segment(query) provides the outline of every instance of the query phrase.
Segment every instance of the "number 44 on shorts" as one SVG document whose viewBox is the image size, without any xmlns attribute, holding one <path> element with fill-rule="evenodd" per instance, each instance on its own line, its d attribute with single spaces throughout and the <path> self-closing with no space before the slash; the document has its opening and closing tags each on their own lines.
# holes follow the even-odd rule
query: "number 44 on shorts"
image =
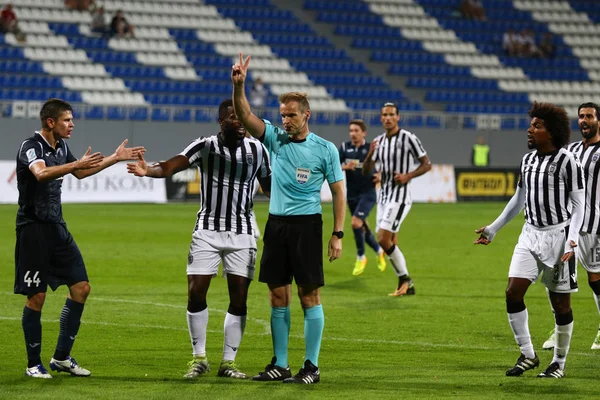
<svg viewBox="0 0 600 400">
<path fill-rule="evenodd" d="M 28 288 L 29 286 L 30 288 L 33 282 L 37 288 L 41 282 L 42 281 L 38 278 L 39 272 L 40 271 L 35 271 L 35 273 L 32 278 L 30 277 L 31 273 L 31 271 L 26 271 L 24 278 L 24 282 L 27 283 Z"/>
</svg>

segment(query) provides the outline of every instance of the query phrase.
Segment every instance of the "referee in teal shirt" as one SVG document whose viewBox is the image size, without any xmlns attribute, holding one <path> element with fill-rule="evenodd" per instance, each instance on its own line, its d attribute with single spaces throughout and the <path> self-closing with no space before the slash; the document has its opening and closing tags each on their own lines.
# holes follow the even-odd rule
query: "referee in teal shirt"
<svg viewBox="0 0 600 400">
<path fill-rule="evenodd" d="M 321 381 L 318 360 L 324 324 L 324 316 L 320 298 L 320 287 L 324 285 L 323 266 L 321 187 L 326 179 L 333 195 L 334 225 L 328 247 L 329 262 L 341 257 L 343 229 L 346 208 L 343 178 L 338 151 L 335 145 L 311 132 L 307 124 L 311 114 L 306 94 L 295 92 L 285 93 L 279 97 L 283 129 L 257 117 L 251 112 L 244 88 L 250 56 L 244 61 L 240 53 L 240 61 L 232 67 L 233 97 L 235 109 L 239 119 L 250 134 L 263 142 L 270 154 L 272 167 L 272 181 L 269 219 L 265 228 L 264 245 L 259 280 L 268 284 L 272 309 L 271 324 L 274 356 L 264 371 L 252 378 L 259 381 L 282 381 L 286 383 L 312 384 Z M 292 376 L 288 361 L 288 345 L 290 326 L 291 281 L 296 280 L 298 292 L 304 312 L 306 352 L 303 365 L 298 374 Z"/>
</svg>

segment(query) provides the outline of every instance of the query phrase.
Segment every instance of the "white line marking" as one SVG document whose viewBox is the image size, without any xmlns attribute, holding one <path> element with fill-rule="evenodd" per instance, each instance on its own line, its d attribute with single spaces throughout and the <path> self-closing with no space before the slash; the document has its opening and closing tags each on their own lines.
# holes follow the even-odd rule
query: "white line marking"
<svg viewBox="0 0 600 400">
<path fill-rule="evenodd" d="M 97 301 L 103 302 L 124 303 L 142 305 L 171 308 L 185 310 L 186 306 L 178 304 L 172 304 L 133 300 L 110 298 L 94 297 L 88 300 L 87 304 Z M 137 324 L 130 325 L 96 322 L 90 322 L 86 320 L 81 321 L 87 324 L 92 324 L 117 326 L 128 327 L 137 327 L 135 326 L 160 329 L 172 329 L 179 330 L 179 328 L 175 328 Z M 266 321 L 262 319 L 251 317 L 247 317 L 247 321 L 255 322 L 263 328 L 263 333 L 258 335 L 270 335 L 270 321 Z M 226 314 L 225 310 L 209 307 L 209 312 L 216 312 L 222 314 Z M 8 292 L 0 292 L 1 295 L 14 295 L 14 293 Z M 48 322 L 56 322 L 51 320 L 45 320 Z M 209 329 L 208 332 L 214 332 Z M 223 331 L 213 331 L 215 332 L 221 332 Z M 0 319 L 5 318 L 0 316 Z"/>
<path fill-rule="evenodd" d="M 474 350 L 482 350 L 486 351 L 490 350 L 510 352 L 517 351 L 515 347 L 503 347 L 473 346 L 458 344 L 418 342 L 412 341 L 385 340 L 377 339 L 352 338 L 334 337 L 322 336 L 324 341 L 331 341 L 357 343 L 362 343 L 383 344 L 405 346 L 415 346 L 435 348 L 463 349 Z M 81 320 L 83 324 L 133 328 L 171 330 L 180 331 L 187 331 L 187 328 L 179 327 L 144 324 L 126 324 L 98 321 Z M 185 306 L 179 305 L 131 300 L 111 298 L 112 299 L 94 297 L 88 301 L 94 301 L 137 304 L 180 309 L 185 309 Z M 266 328 L 263 333 L 244 332 L 244 336 L 270 336 L 270 322 L 257 318 L 247 318 Z M 574 354 L 579 356 L 596 357 L 598 353 L 580 352 L 569 351 L 569 354 Z M 21 321 L 21 317 L 0 316 L 0 320 Z M 209 308 L 209 311 L 225 314 L 225 310 Z M 296 335 L 290 334 L 290 338 L 304 339 L 304 335 Z M 54 323 L 59 323 L 59 320 L 43 319 L 43 322 Z M 215 333 L 222 333 L 222 330 L 209 330 L 206 332 Z M 11 292 L 0 292 L 0 295 L 15 295 Z"/>
</svg>

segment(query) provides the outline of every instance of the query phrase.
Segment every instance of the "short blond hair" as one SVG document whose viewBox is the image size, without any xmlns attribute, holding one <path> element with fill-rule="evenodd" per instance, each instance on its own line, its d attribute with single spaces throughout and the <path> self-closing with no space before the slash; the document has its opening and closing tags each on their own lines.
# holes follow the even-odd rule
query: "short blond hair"
<svg viewBox="0 0 600 400">
<path fill-rule="evenodd" d="M 301 92 L 287 92 L 279 96 L 279 100 L 280 104 L 286 104 L 292 101 L 298 102 L 300 107 L 300 112 L 310 111 L 310 105 L 308 99 L 308 94 Z"/>
</svg>

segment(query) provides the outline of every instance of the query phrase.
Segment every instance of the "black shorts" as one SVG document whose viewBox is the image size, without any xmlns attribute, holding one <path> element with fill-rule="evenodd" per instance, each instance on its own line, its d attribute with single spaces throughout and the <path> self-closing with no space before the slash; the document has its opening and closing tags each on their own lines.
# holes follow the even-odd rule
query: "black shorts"
<svg viewBox="0 0 600 400">
<path fill-rule="evenodd" d="M 72 236 L 64 225 L 58 224 L 31 223 L 17 227 L 16 235 L 15 262 L 15 276 L 14 293 L 28 295 L 47 292 L 48 285 L 53 290 L 64 284 L 69 286 L 84 281 L 88 281 L 85 265 L 79 249 Z"/>
<path fill-rule="evenodd" d="M 323 263 L 323 235 L 321 214 L 314 215 L 292 216 L 285 217 L 269 215 L 264 234 L 264 245 L 260 268 L 259 281 L 268 284 L 279 284 L 283 285 L 290 284 L 294 279 L 297 285 L 315 285 L 324 286 Z"/>
</svg>

